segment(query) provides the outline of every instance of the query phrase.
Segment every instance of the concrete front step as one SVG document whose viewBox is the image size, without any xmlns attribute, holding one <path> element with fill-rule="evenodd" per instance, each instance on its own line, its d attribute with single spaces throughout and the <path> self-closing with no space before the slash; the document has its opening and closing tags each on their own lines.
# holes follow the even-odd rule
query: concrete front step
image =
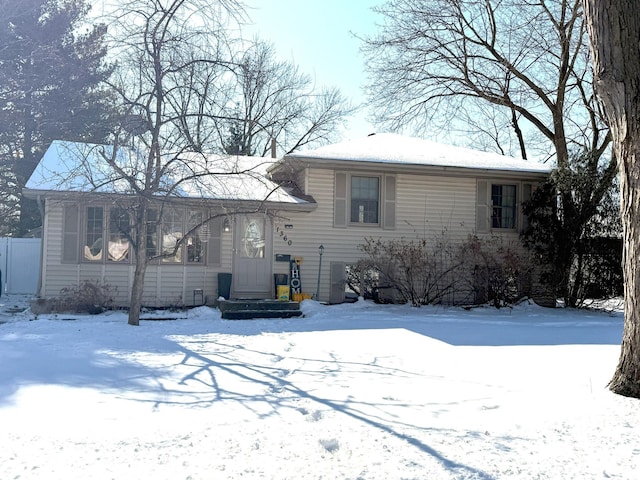
<svg viewBox="0 0 640 480">
<path fill-rule="evenodd" d="M 267 318 L 289 318 L 303 315 L 299 308 L 299 302 L 286 302 L 274 300 L 248 300 L 225 300 L 220 302 L 218 306 L 221 312 L 222 319 L 244 319 Z"/>
</svg>

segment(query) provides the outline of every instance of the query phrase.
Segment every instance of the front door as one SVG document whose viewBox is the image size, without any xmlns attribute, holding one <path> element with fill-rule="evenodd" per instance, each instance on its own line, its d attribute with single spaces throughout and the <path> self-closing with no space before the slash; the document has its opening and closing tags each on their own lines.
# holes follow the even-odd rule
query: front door
<svg viewBox="0 0 640 480">
<path fill-rule="evenodd" d="M 256 214 L 240 215 L 235 216 L 234 241 L 233 292 L 236 297 L 261 298 L 271 298 L 272 254 L 272 237 L 270 220 L 264 215 Z"/>
</svg>

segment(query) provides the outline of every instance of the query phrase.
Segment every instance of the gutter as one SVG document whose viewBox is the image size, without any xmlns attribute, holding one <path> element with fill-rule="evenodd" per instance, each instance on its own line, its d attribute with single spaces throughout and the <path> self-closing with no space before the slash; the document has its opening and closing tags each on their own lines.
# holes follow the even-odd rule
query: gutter
<svg viewBox="0 0 640 480">
<path fill-rule="evenodd" d="M 324 169 L 337 169 L 353 171 L 369 171 L 373 170 L 394 173 L 407 173 L 415 175 L 438 175 L 493 178 L 507 176 L 511 177 L 542 178 L 548 177 L 551 172 L 551 168 L 547 171 L 535 170 L 500 168 L 484 168 L 465 166 L 416 164 L 393 162 L 371 161 L 340 159 L 328 159 L 309 157 L 287 157 L 283 162 L 275 165 L 270 172 L 272 174 L 288 165 L 292 166 L 297 170 L 308 167 Z"/>
</svg>

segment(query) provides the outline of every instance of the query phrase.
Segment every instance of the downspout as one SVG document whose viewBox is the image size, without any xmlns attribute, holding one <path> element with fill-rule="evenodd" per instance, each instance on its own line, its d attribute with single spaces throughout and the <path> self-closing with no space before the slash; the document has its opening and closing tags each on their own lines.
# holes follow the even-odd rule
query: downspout
<svg viewBox="0 0 640 480">
<path fill-rule="evenodd" d="M 8 278 L 9 258 L 9 239 L 7 238 L 5 245 L 4 259 L 5 259 L 4 263 L 5 269 L 3 273 L 0 269 L 0 296 L 2 292 L 3 282 L 4 280 L 4 292 L 6 295 L 8 291 L 7 282 Z"/>
<path fill-rule="evenodd" d="M 41 195 L 37 195 L 37 203 L 39 212 L 41 216 L 42 224 L 40 242 L 40 258 L 39 265 L 40 265 L 37 285 L 36 292 L 36 297 L 40 298 L 41 296 L 42 283 L 44 266 L 43 264 L 44 256 L 44 248 L 46 231 L 45 226 L 45 206 L 42 200 Z"/>
</svg>

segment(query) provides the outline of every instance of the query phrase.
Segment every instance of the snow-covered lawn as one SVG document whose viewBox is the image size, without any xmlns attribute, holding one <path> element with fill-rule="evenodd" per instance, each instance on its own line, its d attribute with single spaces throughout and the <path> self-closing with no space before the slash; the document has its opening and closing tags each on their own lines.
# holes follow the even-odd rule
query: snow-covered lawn
<svg viewBox="0 0 640 480">
<path fill-rule="evenodd" d="M 412 308 L 408 306 L 381 306 L 361 301 L 352 305 L 324 306 L 312 301 L 303 302 L 304 319 L 224 321 L 217 310 L 204 307 L 177 314 L 178 320 L 144 320 L 139 328 L 128 326 L 123 312 L 94 316 L 41 316 L 7 311 L 17 299 L 3 296 L 0 304 L 0 342 L 0 479 L 385 479 L 640 479 L 640 401 L 612 395 L 605 387 L 617 363 L 622 327 L 622 314 L 541 308 L 530 304 L 508 309 Z"/>
</svg>

